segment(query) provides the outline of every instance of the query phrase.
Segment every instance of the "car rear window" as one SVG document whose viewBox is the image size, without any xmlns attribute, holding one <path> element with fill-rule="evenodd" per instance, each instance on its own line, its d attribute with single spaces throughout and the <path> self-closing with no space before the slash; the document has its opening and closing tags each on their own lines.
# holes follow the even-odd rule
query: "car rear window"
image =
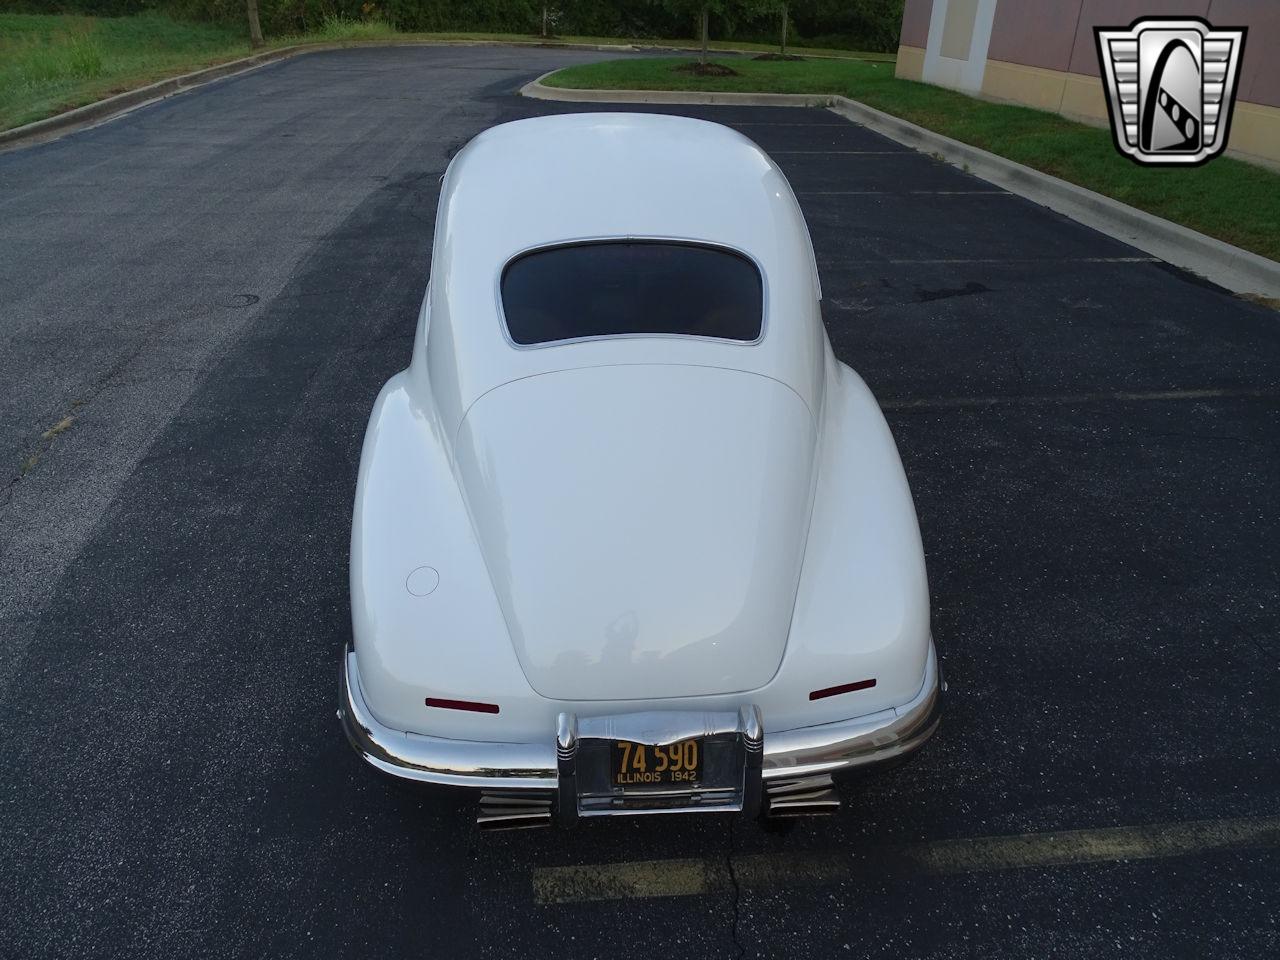
<svg viewBox="0 0 1280 960">
<path fill-rule="evenodd" d="M 520 256 L 508 264 L 501 278 L 501 296 L 509 336 L 518 345 L 536 345 L 576 339 L 634 335 L 682 335 L 748 342 L 760 339 L 763 320 L 763 282 L 757 266 L 745 256 L 723 249 L 684 243 L 649 241 L 606 241 L 543 249 Z"/>
</svg>

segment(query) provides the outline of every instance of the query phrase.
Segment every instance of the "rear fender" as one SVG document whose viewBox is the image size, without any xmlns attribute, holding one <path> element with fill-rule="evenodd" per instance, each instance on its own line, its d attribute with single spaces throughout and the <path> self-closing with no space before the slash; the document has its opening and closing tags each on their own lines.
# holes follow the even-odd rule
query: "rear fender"
<svg viewBox="0 0 1280 960">
<path fill-rule="evenodd" d="M 902 705 L 917 695 L 924 681 L 931 642 L 928 584 L 916 513 L 896 445 L 877 402 L 861 378 L 847 366 L 830 356 L 813 513 L 784 661 L 771 686 L 783 700 L 806 701 L 812 692 L 875 679 L 875 685 L 805 704 L 806 723 L 832 722 Z"/>
<path fill-rule="evenodd" d="M 417 385 L 408 370 L 392 378 L 381 391 L 370 418 L 360 464 L 352 526 L 350 578 L 353 634 L 364 696 L 374 717 L 391 728 L 470 739 L 502 739 L 501 720 L 490 715 L 426 707 L 425 697 L 506 704 L 533 696 L 517 661 L 450 464 L 441 424 L 428 404 L 419 402 Z"/>
</svg>

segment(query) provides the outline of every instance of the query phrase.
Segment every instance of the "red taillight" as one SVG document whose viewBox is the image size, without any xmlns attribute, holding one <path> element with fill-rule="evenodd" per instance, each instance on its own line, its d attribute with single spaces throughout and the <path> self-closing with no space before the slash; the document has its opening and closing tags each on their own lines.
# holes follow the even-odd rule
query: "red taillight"
<svg viewBox="0 0 1280 960">
<path fill-rule="evenodd" d="M 876 685 L 876 678 L 871 678 L 863 680 L 813 691 L 808 697 L 812 701 L 859 690 L 871 688 Z"/>
<path fill-rule="evenodd" d="M 425 706 L 440 708 L 492 714 L 499 714 L 499 708 L 497 704 L 430 697 L 426 697 Z"/>
</svg>

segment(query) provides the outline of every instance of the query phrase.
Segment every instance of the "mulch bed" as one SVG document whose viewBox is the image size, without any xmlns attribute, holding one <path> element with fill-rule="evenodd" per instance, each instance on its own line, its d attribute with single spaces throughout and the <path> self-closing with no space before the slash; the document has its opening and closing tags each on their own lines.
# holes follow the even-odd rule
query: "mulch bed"
<svg viewBox="0 0 1280 960">
<path fill-rule="evenodd" d="M 674 68 L 678 71 L 690 73 L 699 76 L 718 77 L 737 76 L 738 72 L 729 67 L 720 64 L 710 63 L 691 62 L 678 65 Z"/>
</svg>

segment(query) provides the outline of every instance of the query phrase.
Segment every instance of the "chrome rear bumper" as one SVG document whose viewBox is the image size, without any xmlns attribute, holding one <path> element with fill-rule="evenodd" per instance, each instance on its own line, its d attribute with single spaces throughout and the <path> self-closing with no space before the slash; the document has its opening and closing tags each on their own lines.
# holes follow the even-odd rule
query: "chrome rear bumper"
<svg viewBox="0 0 1280 960">
<path fill-rule="evenodd" d="M 576 730 L 580 721 L 570 713 L 561 715 L 560 746 L 549 730 L 546 742 L 512 743 L 449 740 L 393 730 L 379 723 L 370 712 L 361 693 L 356 655 L 349 646 L 341 662 L 338 717 L 352 746 L 368 764 L 391 776 L 426 784 L 474 789 L 490 795 L 552 797 L 562 788 L 561 770 L 566 770 L 564 742 L 567 724 Z M 921 691 L 907 704 L 850 720 L 764 734 L 761 754 L 758 710 L 746 706 L 734 720 L 748 752 L 748 767 L 757 769 L 767 791 L 769 781 L 793 781 L 839 773 L 890 761 L 918 749 L 936 730 L 944 687 L 932 647 Z M 716 809 L 754 811 L 760 803 L 759 787 L 753 787 L 750 768 L 737 804 L 719 804 Z M 715 724 L 720 714 L 672 714 L 678 725 L 693 723 Z M 619 807 L 609 813 L 657 812 Z"/>
</svg>

